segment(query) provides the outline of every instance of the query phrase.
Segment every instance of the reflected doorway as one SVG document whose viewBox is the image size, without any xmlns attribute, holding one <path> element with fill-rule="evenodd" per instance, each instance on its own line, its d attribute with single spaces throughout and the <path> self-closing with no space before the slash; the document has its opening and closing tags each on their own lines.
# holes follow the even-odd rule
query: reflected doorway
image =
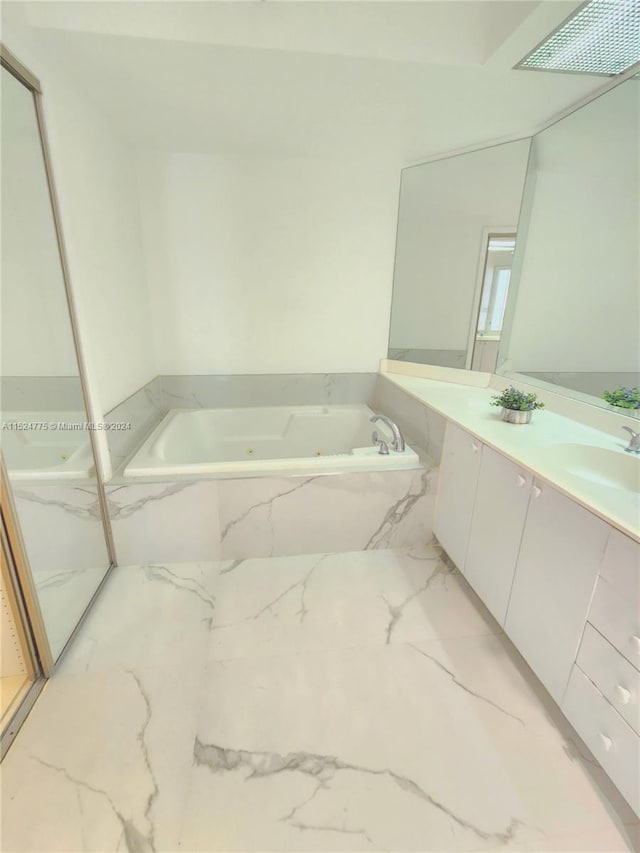
<svg viewBox="0 0 640 853">
<path fill-rule="evenodd" d="M 470 350 L 471 354 L 470 365 L 471 370 L 495 373 L 508 296 L 516 239 L 516 232 L 500 230 L 499 233 L 489 232 L 484 242 L 484 251 L 480 266 L 479 286 L 475 302 L 477 307 Z"/>
</svg>

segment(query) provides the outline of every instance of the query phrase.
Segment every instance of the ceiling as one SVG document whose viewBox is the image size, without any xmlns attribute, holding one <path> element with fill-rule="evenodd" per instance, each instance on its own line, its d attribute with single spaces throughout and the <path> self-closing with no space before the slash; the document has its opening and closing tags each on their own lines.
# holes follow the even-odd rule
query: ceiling
<svg viewBox="0 0 640 853">
<path fill-rule="evenodd" d="M 111 2 L 5 2 L 1 5 L 4 24 L 25 26 L 47 63 L 64 70 L 109 119 L 118 133 L 137 149 L 230 155 L 320 157 L 388 157 L 405 164 L 477 143 L 530 133 L 546 119 L 603 85 L 600 78 L 512 70 L 513 65 L 578 6 L 578 2 L 514 0 L 423 2 L 329 2 L 236 0 L 232 2 L 154 0 Z"/>
</svg>

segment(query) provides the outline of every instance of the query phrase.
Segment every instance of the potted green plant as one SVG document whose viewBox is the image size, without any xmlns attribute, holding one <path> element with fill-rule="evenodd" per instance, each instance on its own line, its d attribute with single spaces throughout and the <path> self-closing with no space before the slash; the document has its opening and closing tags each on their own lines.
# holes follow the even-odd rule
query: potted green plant
<svg viewBox="0 0 640 853">
<path fill-rule="evenodd" d="M 620 413 L 636 417 L 640 417 L 640 390 L 636 387 L 632 388 L 620 387 L 612 391 L 605 391 L 601 397 L 608 402 L 611 407 L 618 409 Z"/>
<path fill-rule="evenodd" d="M 511 386 L 503 391 L 500 395 L 496 395 L 492 397 L 491 405 L 502 407 L 501 415 L 502 419 L 508 422 L 517 424 L 530 423 L 533 410 L 544 408 L 544 404 L 538 400 L 536 393 L 526 393 Z"/>
</svg>

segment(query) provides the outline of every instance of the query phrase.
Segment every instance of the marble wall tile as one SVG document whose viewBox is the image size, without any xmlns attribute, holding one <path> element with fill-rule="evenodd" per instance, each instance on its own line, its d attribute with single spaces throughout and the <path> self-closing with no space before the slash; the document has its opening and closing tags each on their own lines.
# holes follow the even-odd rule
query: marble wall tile
<svg viewBox="0 0 640 853">
<path fill-rule="evenodd" d="M 446 423 L 446 419 L 408 394 L 384 376 L 378 375 L 373 400 L 373 409 L 389 416 L 400 426 L 409 444 L 426 452 L 429 457 L 437 462 L 441 459 Z"/>
<path fill-rule="evenodd" d="M 156 377 L 109 412 L 105 417 L 105 421 L 111 424 L 124 422 L 131 424 L 131 430 L 110 430 L 105 433 L 110 455 L 113 472 L 119 472 L 126 461 L 134 451 L 143 442 L 165 413 L 163 406 L 162 389 L 162 383 L 160 377 Z"/>
<path fill-rule="evenodd" d="M 220 525 L 223 559 L 411 546 L 426 543 L 431 539 L 435 502 L 434 469 L 421 468 L 405 471 L 370 472 L 286 478 L 263 478 L 219 481 Z"/>
<path fill-rule="evenodd" d="M 217 482 L 213 480 L 181 481 L 156 483 L 107 485 L 106 491 L 118 565 L 192 561 L 218 559 L 220 552 Z"/>
<path fill-rule="evenodd" d="M 368 403 L 375 387 L 376 373 L 357 373 L 337 374 L 322 374 L 238 375 L 162 376 L 163 402 L 165 410 L 183 407 L 213 408 L 263 406 Z"/>
<path fill-rule="evenodd" d="M 0 380 L 0 396 L 3 412 L 14 411 L 84 411 L 84 403 L 79 376 L 3 376 Z"/>
<path fill-rule="evenodd" d="M 96 486 L 88 484 L 83 486 L 63 485 L 20 485 L 12 490 L 28 557 L 54 659 L 57 658 L 109 567 L 109 563 Z"/>
</svg>

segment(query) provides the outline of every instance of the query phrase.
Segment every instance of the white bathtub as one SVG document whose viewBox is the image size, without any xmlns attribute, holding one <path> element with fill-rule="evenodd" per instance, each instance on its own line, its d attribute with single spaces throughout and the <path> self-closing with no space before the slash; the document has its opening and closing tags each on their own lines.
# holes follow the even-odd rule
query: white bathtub
<svg viewBox="0 0 640 853">
<path fill-rule="evenodd" d="M 418 456 L 409 446 L 400 454 L 390 449 L 389 455 L 381 455 L 372 443 L 372 433 L 375 427 L 382 437 L 387 437 L 387 428 L 379 422 L 375 426 L 370 422 L 373 412 L 364 405 L 313 406 L 183 410 L 170 410 L 125 467 L 124 476 L 129 477 L 186 474 L 211 474 L 252 476 L 262 474 L 288 474 L 410 468 L 419 466 Z"/>
<path fill-rule="evenodd" d="M 29 429 L 4 428 L 0 433 L 0 445 L 9 477 L 14 481 L 86 479 L 94 474 L 94 463 L 87 430 L 61 429 L 59 425 L 82 424 L 87 420 L 84 412 L 72 411 L 34 412 L 3 412 L 3 423 L 29 425 Z"/>
</svg>

